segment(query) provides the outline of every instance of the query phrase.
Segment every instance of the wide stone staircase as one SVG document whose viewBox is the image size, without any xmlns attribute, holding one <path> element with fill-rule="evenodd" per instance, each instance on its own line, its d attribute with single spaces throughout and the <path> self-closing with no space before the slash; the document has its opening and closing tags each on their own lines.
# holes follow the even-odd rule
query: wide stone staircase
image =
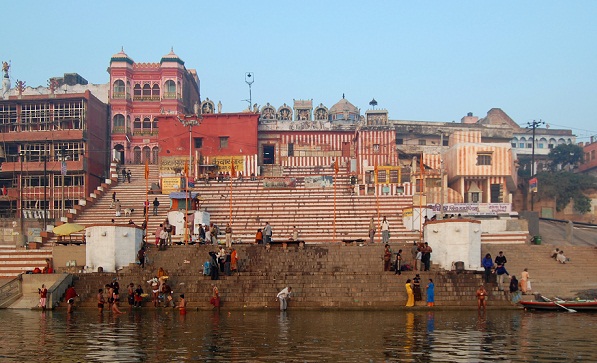
<svg viewBox="0 0 597 363">
<path fill-rule="evenodd" d="M 48 247 L 36 250 L 27 250 L 23 248 L 16 248 L 12 246 L 0 246 L 0 278 L 6 277 L 7 278 L 16 276 L 29 270 L 32 270 L 37 267 L 41 269 L 46 265 L 46 258 L 52 258 L 52 250 Z"/>
</svg>

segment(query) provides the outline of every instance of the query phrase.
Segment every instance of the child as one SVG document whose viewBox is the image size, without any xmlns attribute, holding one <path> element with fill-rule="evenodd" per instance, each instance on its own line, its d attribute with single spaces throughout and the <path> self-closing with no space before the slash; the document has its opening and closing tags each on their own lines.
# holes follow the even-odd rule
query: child
<svg viewBox="0 0 597 363">
<path fill-rule="evenodd" d="M 103 289 L 99 288 L 97 296 L 98 310 L 100 314 L 104 314 L 103 313 L 104 308 L 105 300 L 103 292 Z"/>
</svg>

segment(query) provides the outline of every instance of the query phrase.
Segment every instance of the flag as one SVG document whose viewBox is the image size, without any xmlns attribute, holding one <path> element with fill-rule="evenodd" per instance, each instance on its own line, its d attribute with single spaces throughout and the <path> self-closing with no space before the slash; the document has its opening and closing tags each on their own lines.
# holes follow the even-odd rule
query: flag
<svg viewBox="0 0 597 363">
<path fill-rule="evenodd" d="M 184 169 L 184 175 L 188 176 L 188 172 L 189 170 L 188 166 L 188 162 L 186 161 L 185 160 Z"/>
<path fill-rule="evenodd" d="M 149 179 L 149 169 L 148 160 L 146 160 L 145 165 L 145 178 L 146 180 Z"/>
<path fill-rule="evenodd" d="M 334 163 L 334 168 L 336 175 L 339 171 L 339 169 L 338 160 L 336 159 Z"/>
<path fill-rule="evenodd" d="M 234 177 L 235 177 L 236 172 L 234 164 L 234 160 L 235 159 L 231 158 L 231 170 L 230 175 L 231 173 L 231 178 Z"/>
<path fill-rule="evenodd" d="M 536 193 L 538 190 L 538 181 L 536 177 L 529 180 L 529 191 L 532 193 Z"/>
</svg>

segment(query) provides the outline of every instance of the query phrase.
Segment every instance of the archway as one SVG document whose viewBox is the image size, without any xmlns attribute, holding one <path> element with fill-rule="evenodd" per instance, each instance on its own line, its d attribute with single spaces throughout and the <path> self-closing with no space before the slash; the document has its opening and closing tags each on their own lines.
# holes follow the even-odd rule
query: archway
<svg viewBox="0 0 597 363">
<path fill-rule="evenodd" d="M 122 144 L 118 144 L 114 146 L 113 150 L 113 154 L 112 156 L 113 160 L 117 160 L 119 164 L 124 164 L 125 162 L 125 149 L 123 145 Z"/>
</svg>

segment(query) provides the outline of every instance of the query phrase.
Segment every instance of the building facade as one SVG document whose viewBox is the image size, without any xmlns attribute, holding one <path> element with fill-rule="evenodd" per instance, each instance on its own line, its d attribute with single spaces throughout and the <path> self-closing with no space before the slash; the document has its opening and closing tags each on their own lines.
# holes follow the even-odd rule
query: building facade
<svg viewBox="0 0 597 363">
<path fill-rule="evenodd" d="M 111 107 L 110 112 L 110 126 L 112 138 L 111 142 L 112 158 L 126 164 L 142 164 L 146 162 L 153 164 L 157 164 L 159 157 L 159 116 L 166 114 L 178 115 L 183 114 L 192 114 L 200 103 L 199 80 L 195 70 L 186 68 L 183 61 L 172 51 L 160 59 L 160 63 L 136 63 L 122 50 L 111 58 L 108 70 L 110 77 L 109 103 Z"/>
</svg>

